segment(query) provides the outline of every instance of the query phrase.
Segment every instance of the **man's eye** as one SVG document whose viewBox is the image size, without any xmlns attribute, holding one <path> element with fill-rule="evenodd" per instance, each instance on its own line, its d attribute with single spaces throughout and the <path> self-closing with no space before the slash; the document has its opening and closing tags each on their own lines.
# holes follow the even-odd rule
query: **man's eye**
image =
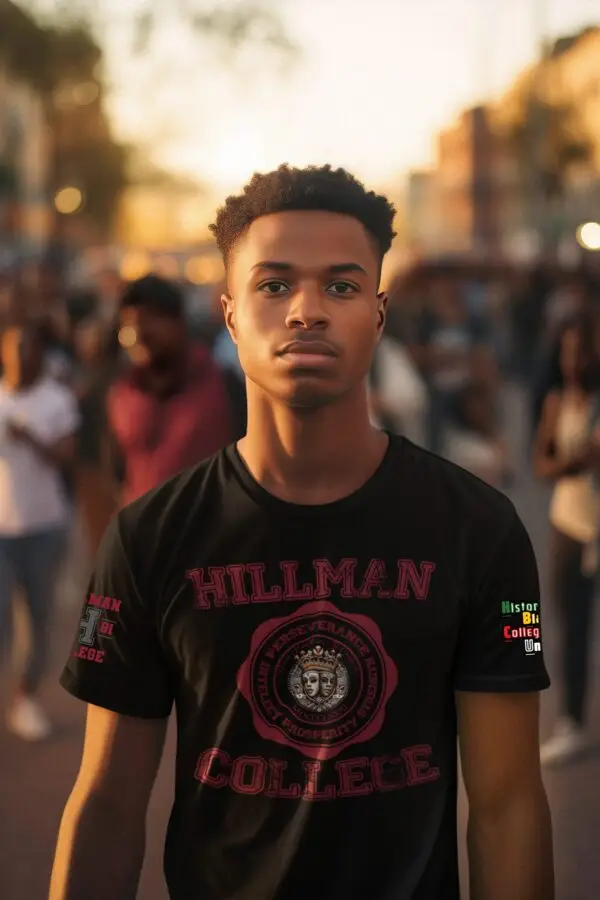
<svg viewBox="0 0 600 900">
<path fill-rule="evenodd" d="M 265 282 L 259 285 L 259 290 L 264 291 L 269 294 L 276 295 L 284 292 L 289 289 L 287 285 L 284 282 L 276 280 L 270 280 L 272 281 Z"/>
<path fill-rule="evenodd" d="M 351 293 L 357 290 L 356 286 L 350 283 L 346 282 L 335 282 L 327 289 L 331 292 L 338 295 L 343 295 Z"/>
</svg>

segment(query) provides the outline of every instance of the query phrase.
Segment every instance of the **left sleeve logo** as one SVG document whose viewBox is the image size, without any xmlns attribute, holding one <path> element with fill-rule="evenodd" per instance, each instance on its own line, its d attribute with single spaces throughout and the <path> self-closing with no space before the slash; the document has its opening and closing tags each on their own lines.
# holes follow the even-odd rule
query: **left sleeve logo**
<svg viewBox="0 0 600 900">
<path fill-rule="evenodd" d="M 97 648 L 97 642 L 100 637 L 105 638 L 113 637 L 116 623 L 107 617 L 107 611 L 119 612 L 121 602 L 111 598 L 107 598 L 100 595 L 91 594 L 85 612 L 80 621 L 80 627 L 78 644 L 73 654 L 75 658 L 97 663 L 104 663 L 105 651 Z"/>
</svg>

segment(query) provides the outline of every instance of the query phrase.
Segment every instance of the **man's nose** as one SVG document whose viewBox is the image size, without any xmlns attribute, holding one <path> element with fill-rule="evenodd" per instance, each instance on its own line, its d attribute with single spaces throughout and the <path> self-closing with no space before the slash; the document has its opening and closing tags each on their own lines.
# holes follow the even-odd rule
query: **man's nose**
<svg viewBox="0 0 600 900">
<path fill-rule="evenodd" d="M 295 292 L 290 302 L 286 319 L 286 324 L 289 329 L 304 329 L 309 330 L 327 328 L 330 322 L 330 317 L 327 311 L 322 291 L 317 286 L 306 286 Z"/>
</svg>

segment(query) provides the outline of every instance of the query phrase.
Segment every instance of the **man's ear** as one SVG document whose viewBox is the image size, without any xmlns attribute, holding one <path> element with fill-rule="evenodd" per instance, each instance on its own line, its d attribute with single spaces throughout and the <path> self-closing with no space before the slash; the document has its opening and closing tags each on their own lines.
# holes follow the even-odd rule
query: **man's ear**
<svg viewBox="0 0 600 900">
<path fill-rule="evenodd" d="M 225 322 L 228 331 L 234 343 L 237 344 L 236 333 L 234 307 L 233 299 L 228 293 L 223 293 L 220 298 Z"/>
<path fill-rule="evenodd" d="M 378 306 L 377 311 L 378 315 L 377 330 L 377 340 L 381 339 L 384 329 L 386 320 L 388 300 L 388 296 L 386 292 L 380 292 L 377 296 L 377 300 Z"/>
</svg>

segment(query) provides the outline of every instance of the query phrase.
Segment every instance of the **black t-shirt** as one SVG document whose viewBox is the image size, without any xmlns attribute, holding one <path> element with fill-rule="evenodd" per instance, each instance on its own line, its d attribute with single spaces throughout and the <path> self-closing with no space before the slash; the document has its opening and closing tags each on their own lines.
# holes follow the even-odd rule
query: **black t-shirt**
<svg viewBox="0 0 600 900">
<path fill-rule="evenodd" d="M 510 501 L 468 473 L 396 436 L 376 474 L 354 495 L 321 507 L 300 506 L 275 499 L 254 481 L 233 446 L 149 493 L 119 513 L 104 539 L 71 658 L 61 684 L 78 698 L 132 717 L 167 717 L 175 701 L 178 723 L 175 802 L 167 836 L 165 870 L 172 900 L 389 900 L 458 900 L 456 723 L 454 691 L 529 692 L 548 687 L 540 638 L 538 577 L 531 543 Z"/>
</svg>

